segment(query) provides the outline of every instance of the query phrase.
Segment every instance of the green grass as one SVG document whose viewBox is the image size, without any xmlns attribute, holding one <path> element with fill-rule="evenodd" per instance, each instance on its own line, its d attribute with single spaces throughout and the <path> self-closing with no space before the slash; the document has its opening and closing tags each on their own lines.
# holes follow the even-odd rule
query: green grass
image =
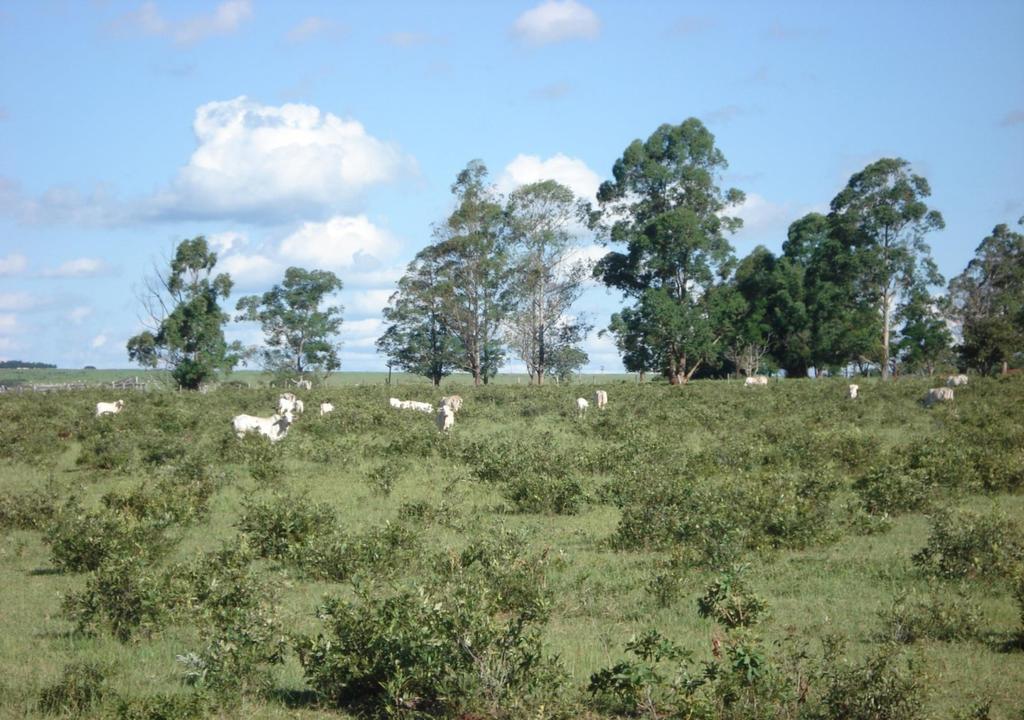
<svg viewBox="0 0 1024 720">
<path fill-rule="evenodd" d="M 670 549 L 617 550 L 611 546 L 623 512 L 605 493 L 619 481 L 631 489 L 759 481 L 763 473 L 833 477 L 838 486 L 829 506 L 833 533 L 803 547 L 749 547 L 743 555 L 752 589 L 769 603 L 770 619 L 756 630 L 770 644 L 792 635 L 819 653 L 821 638 L 834 632 L 848 637 L 850 658 L 865 657 L 878 647 L 882 613 L 900 592 L 929 587 L 910 559 L 929 539 L 927 510 L 894 516 L 888 532 L 861 536 L 845 525 L 858 470 L 925 439 L 988 438 L 1024 478 L 1024 438 L 1024 382 L 974 379 L 953 404 L 926 409 L 918 402 L 929 381 L 862 382 L 859 401 L 846 401 L 841 381 L 792 381 L 749 390 L 737 382 L 699 382 L 683 388 L 636 384 L 625 378 L 600 378 L 610 395 L 609 410 L 576 420 L 572 403 L 581 387 L 470 387 L 452 380 L 466 399 L 451 438 L 438 438 L 431 417 L 390 411 L 379 373 L 340 373 L 326 387 L 304 394 L 307 409 L 329 398 L 339 409 L 323 419 L 307 411 L 277 448 L 285 467 L 277 488 L 329 504 L 341 528 L 353 535 L 386 522 L 403 523 L 398 510 L 413 502 L 452 510 L 452 522 L 419 524 L 417 552 L 389 582 L 406 587 L 426 581 L 428 560 L 502 528 L 525 532 L 533 551 L 544 552 L 553 611 L 544 631 L 545 648 L 560 657 L 582 704 L 589 675 L 622 659 L 624 644 L 635 634 L 653 627 L 707 661 L 722 629 L 697 615 L 697 599 L 717 572 L 703 566 L 682 569 L 678 598 L 661 608 L 644 588 Z M 98 421 L 91 416 L 94 403 L 110 394 L 99 390 L 0 397 L 0 414 L 9 419 L 0 436 L 0 499 L 42 487 L 95 508 L 110 490 L 128 491 L 161 475 L 163 465 L 143 462 L 150 442 L 199 454 L 228 481 L 211 499 L 209 517 L 197 525 L 174 530 L 182 539 L 164 563 L 187 561 L 235 536 L 244 500 L 271 495 L 251 478 L 248 463 L 221 453 L 233 444 L 229 419 L 238 412 L 270 414 L 277 391 L 253 388 L 200 395 L 155 392 L 129 396 L 124 414 Z M 78 636 L 61 612 L 62 597 L 84 587 L 88 574 L 57 573 L 40 530 L 0 529 L 0 718 L 39 717 L 37 695 L 73 659 L 95 659 L 111 667 L 111 687 L 118 696 L 139 698 L 161 693 L 186 693 L 175 656 L 198 647 L 196 629 L 185 621 L 123 645 L 108 635 Z M 949 717 L 975 700 L 992 700 L 992 719 L 1019 718 L 1024 705 L 1024 653 L 1012 645 L 1021 622 L 1006 578 L 969 578 L 970 595 L 983 605 L 983 635 L 965 642 L 919 642 L 907 650 L 918 657 L 926 679 L 925 717 Z M 509 442 L 538 449 L 504 466 L 512 478 L 516 462 L 543 463 L 547 455 L 571 461 L 585 496 L 578 514 L 558 515 L 516 513 L 501 481 L 489 484 L 472 479 L 474 446 L 491 453 Z M 283 564 L 261 559 L 255 564 L 264 583 L 278 591 L 279 617 L 291 633 L 314 634 L 322 628 L 315 611 L 326 593 L 352 596 L 352 584 L 308 580 Z M 293 654 L 276 669 L 270 696 L 249 695 L 227 714 L 241 718 L 346 717 L 312 703 L 297 659 Z M 983 491 L 965 466 L 955 486 L 935 488 L 930 507 L 949 504 L 983 510 L 996 507 L 1019 520 L 1024 514 L 1020 484 Z M 77 464 L 83 448 L 95 442 L 101 423 L 109 423 L 131 456 L 127 472 L 107 471 Z M 389 457 L 405 463 L 389 495 L 381 493 L 367 477 Z M 847 441 L 867 442 L 877 442 L 870 456 L 849 458 L 839 452 Z M 406 397 L 436 402 L 438 393 L 423 382 L 409 382 Z M 28 371 L 37 382 L 74 382 L 53 371 Z"/>
</svg>

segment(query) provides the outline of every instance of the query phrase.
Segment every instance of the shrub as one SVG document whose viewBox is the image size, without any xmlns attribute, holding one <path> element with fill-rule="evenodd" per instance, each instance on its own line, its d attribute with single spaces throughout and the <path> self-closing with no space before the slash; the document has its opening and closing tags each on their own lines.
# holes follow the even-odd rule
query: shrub
<svg viewBox="0 0 1024 720">
<path fill-rule="evenodd" d="M 0 495 L 0 530 L 11 528 L 15 529 L 38 530 L 43 529 L 52 519 L 56 511 L 53 487 L 46 490 L 32 490 L 18 494 L 6 493 Z"/>
<path fill-rule="evenodd" d="M 923 709 L 924 679 L 913 659 L 904 660 L 893 646 L 887 645 L 861 663 L 855 664 L 840 659 L 842 644 L 828 638 L 823 661 L 822 681 L 824 688 L 817 713 L 811 714 L 811 718 L 842 718 L 846 720 L 914 720 L 922 716 Z"/>
<path fill-rule="evenodd" d="M 962 591 L 954 598 L 945 598 L 935 593 L 926 598 L 912 598 L 907 592 L 899 595 L 888 610 L 879 613 L 883 623 L 883 638 L 898 643 L 912 643 L 922 639 L 952 642 L 972 639 L 978 636 L 982 624 L 981 605 L 971 601 Z"/>
<path fill-rule="evenodd" d="M 509 481 L 504 490 L 504 495 L 513 505 L 517 512 L 528 513 L 542 513 L 564 515 L 577 514 L 585 494 L 580 483 L 575 477 L 556 477 L 540 475 L 528 477 L 522 476 L 516 477 Z"/>
<path fill-rule="evenodd" d="M 165 534 L 166 522 L 138 521 L 122 513 L 109 510 L 86 512 L 73 501 L 58 512 L 55 520 L 47 530 L 44 540 L 50 545 L 53 562 L 60 570 L 76 572 L 95 570 L 108 558 L 127 557 L 139 557 L 148 560 L 154 560 L 169 551 L 173 543 Z"/>
<path fill-rule="evenodd" d="M 743 578 L 746 571 L 746 566 L 737 566 L 730 571 L 722 574 L 707 587 L 704 595 L 698 601 L 698 612 L 701 617 L 712 619 L 730 629 L 750 626 L 759 622 L 766 613 L 768 604 L 750 591 Z"/>
<path fill-rule="evenodd" d="M 389 522 L 360 534 L 350 535 L 335 527 L 328 533 L 309 537 L 305 543 L 291 546 L 287 560 L 313 578 L 337 581 L 344 581 L 361 572 L 366 572 L 378 576 L 389 577 L 410 558 L 418 545 L 418 535 L 407 527 Z"/>
<path fill-rule="evenodd" d="M 408 462 L 401 457 L 392 457 L 371 469 L 367 476 L 367 481 L 374 493 L 384 496 L 389 496 L 394 486 L 408 467 Z"/>
<path fill-rule="evenodd" d="M 217 482 L 203 464 L 187 461 L 152 483 L 144 483 L 128 493 L 108 492 L 102 499 L 103 504 L 110 510 L 130 516 L 140 521 L 147 520 L 165 524 L 176 523 L 186 525 L 202 520 L 208 514 L 208 503 L 216 488 Z"/>
<path fill-rule="evenodd" d="M 503 614 L 484 584 L 460 576 L 455 582 L 445 582 L 386 597 L 374 592 L 361 592 L 355 602 L 329 598 L 319 615 L 327 625 L 326 634 L 298 640 L 297 648 L 307 682 L 329 703 L 359 713 L 449 717 L 477 712 L 492 716 L 522 714 L 522 708 L 550 702 L 565 679 L 556 662 L 543 655 L 539 628 L 527 614 Z"/>
<path fill-rule="evenodd" d="M 680 691 L 688 687 L 693 687 L 693 683 L 679 682 L 679 678 L 687 677 L 687 664 L 691 657 L 690 653 L 651 629 L 639 637 L 632 638 L 625 646 L 625 650 L 636 658 L 624 660 L 609 668 L 602 669 L 591 676 L 588 690 L 594 697 L 600 709 L 613 713 L 659 717 L 671 713 L 671 708 L 680 704 Z"/>
<path fill-rule="evenodd" d="M 886 514 L 894 515 L 920 510 L 925 506 L 932 492 L 925 475 L 922 471 L 913 469 L 901 461 L 890 459 L 890 461 L 878 466 L 872 467 L 855 482 L 854 487 L 866 512 L 873 515 Z"/>
<path fill-rule="evenodd" d="M 97 419 L 96 425 L 88 434 L 81 438 L 81 450 L 76 462 L 79 466 L 100 470 L 127 472 L 132 465 L 134 452 L 130 434 L 115 426 L 113 418 L 110 416 Z"/>
<path fill-rule="evenodd" d="M 926 546 L 913 556 L 913 562 L 929 574 L 954 579 L 978 576 L 993 578 L 1009 575 L 1015 565 L 1024 562 L 1024 533 L 1018 523 L 998 510 L 983 514 L 967 510 L 945 510 L 938 511 L 932 518 L 932 529 Z"/>
<path fill-rule="evenodd" d="M 64 614 L 76 627 L 79 632 L 91 634 L 104 626 L 121 642 L 126 642 L 139 631 L 147 634 L 161 626 L 166 616 L 168 601 L 164 582 L 137 558 L 114 556 L 106 559 L 89 579 L 84 590 L 67 595 L 63 603 Z"/>
<path fill-rule="evenodd" d="M 111 715 L 118 720 L 188 720 L 210 716 L 209 702 L 202 694 L 190 693 L 188 694 L 160 694 L 135 698 L 119 698 Z"/>
<path fill-rule="evenodd" d="M 45 714 L 67 714 L 78 716 L 87 712 L 108 693 L 106 666 L 96 662 L 84 661 L 66 665 L 59 680 L 53 684 L 45 687 L 39 692 L 39 707 Z"/>
<path fill-rule="evenodd" d="M 328 533 L 336 521 L 333 510 L 327 504 L 315 504 L 303 495 L 278 494 L 268 500 L 256 499 L 242 502 L 243 510 L 238 526 L 260 557 L 281 559 L 288 555 L 293 547 L 301 545 L 308 540 Z"/>
</svg>

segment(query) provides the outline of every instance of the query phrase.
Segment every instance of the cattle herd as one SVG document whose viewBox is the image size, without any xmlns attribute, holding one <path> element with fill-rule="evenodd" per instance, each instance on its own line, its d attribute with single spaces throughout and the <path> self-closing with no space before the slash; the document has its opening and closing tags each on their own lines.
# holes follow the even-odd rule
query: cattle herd
<svg viewBox="0 0 1024 720">
<path fill-rule="evenodd" d="M 240 439 L 249 432 L 258 432 L 274 443 L 286 435 L 289 427 L 304 410 L 304 402 L 292 393 L 288 392 L 281 395 L 278 400 L 277 412 L 267 418 L 243 414 L 233 417 L 232 426 Z M 462 407 L 463 399 L 459 394 L 441 397 L 435 418 L 438 431 L 446 433 L 454 427 L 456 415 Z M 945 387 L 930 388 L 922 401 L 928 407 L 936 403 L 954 400 L 954 387 L 967 386 L 969 378 L 966 374 L 948 376 Z M 432 404 L 420 401 L 404 400 L 393 397 L 389 399 L 389 407 L 400 410 L 412 410 L 434 415 L 435 410 Z M 96 417 L 119 413 L 125 406 L 123 398 L 112 402 L 99 402 L 96 406 Z M 595 390 L 592 403 L 600 410 L 604 410 L 609 402 L 606 390 Z M 744 383 L 746 387 L 768 386 L 768 377 L 755 375 L 747 377 Z M 586 398 L 578 397 L 575 401 L 576 417 L 584 417 L 591 403 Z M 319 407 L 319 415 L 323 416 L 335 410 L 335 406 L 329 402 L 322 402 Z M 857 399 L 860 385 L 848 384 L 848 399 Z"/>
</svg>

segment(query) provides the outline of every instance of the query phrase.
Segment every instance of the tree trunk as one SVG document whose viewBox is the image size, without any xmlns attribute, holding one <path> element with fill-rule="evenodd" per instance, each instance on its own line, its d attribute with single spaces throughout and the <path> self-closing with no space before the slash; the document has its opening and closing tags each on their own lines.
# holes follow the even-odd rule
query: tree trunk
<svg viewBox="0 0 1024 720">
<path fill-rule="evenodd" d="M 1004 376 L 1008 375 L 1008 362 L 1005 358 L 1002 363 L 1002 376 Z"/>
<path fill-rule="evenodd" d="M 890 326 L 890 311 L 891 299 L 888 293 L 883 293 L 882 303 L 883 305 L 883 320 L 882 365 L 881 369 L 882 379 L 885 380 L 890 377 L 889 360 Z"/>
</svg>

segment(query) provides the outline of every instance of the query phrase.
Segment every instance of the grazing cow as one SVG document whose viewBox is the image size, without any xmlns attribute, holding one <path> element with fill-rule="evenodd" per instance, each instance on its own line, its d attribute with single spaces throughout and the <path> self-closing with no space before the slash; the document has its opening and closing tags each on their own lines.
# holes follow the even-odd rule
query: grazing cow
<svg viewBox="0 0 1024 720">
<path fill-rule="evenodd" d="M 969 379 L 967 375 L 963 374 L 958 375 L 950 376 L 946 383 L 948 387 L 954 387 L 963 385 L 966 386 Z"/>
<path fill-rule="evenodd" d="M 277 408 L 278 414 L 295 413 L 296 407 L 296 403 L 299 402 L 297 397 L 293 394 L 291 392 L 282 394 L 279 398 Z"/>
<path fill-rule="evenodd" d="M 437 427 L 440 432 L 449 432 L 455 423 L 455 410 L 450 404 L 442 404 L 436 418 Z"/>
<path fill-rule="evenodd" d="M 299 380 L 293 382 L 298 389 L 311 390 L 312 388 L 312 382 L 308 380 L 303 379 Z"/>
<path fill-rule="evenodd" d="M 103 415 L 120 413 L 124 406 L 124 401 L 120 399 L 114 402 L 98 402 L 96 405 L 96 417 L 103 416 Z"/>
<path fill-rule="evenodd" d="M 929 389 L 924 399 L 925 405 L 929 407 L 937 402 L 954 401 L 954 390 L 949 387 L 941 387 L 939 388 L 933 388 Z"/>
<path fill-rule="evenodd" d="M 417 401 L 406 401 L 395 398 L 389 398 L 390 407 L 398 409 L 409 409 L 431 414 L 435 411 L 431 404 Z"/>
<path fill-rule="evenodd" d="M 597 408 L 601 410 L 605 409 L 608 400 L 608 396 L 606 391 L 602 390 L 596 390 L 594 397 L 594 402 Z"/>
<path fill-rule="evenodd" d="M 271 442 L 275 442 L 285 436 L 293 418 L 288 414 L 276 414 L 268 418 L 265 418 L 243 414 L 233 418 L 233 428 L 240 439 L 248 432 L 255 431 L 267 437 Z"/>
<path fill-rule="evenodd" d="M 848 397 L 851 399 L 857 399 L 858 395 L 859 386 L 855 384 L 850 384 L 848 387 Z"/>
<path fill-rule="evenodd" d="M 460 411 L 463 401 L 462 397 L 458 395 L 453 395 L 449 396 L 443 396 L 440 400 L 440 405 L 449 407 L 456 413 Z"/>
<path fill-rule="evenodd" d="M 335 410 L 335 406 L 329 402 L 324 402 L 320 404 L 320 416 L 323 416 Z"/>
<path fill-rule="evenodd" d="M 587 400 L 583 398 L 577 398 L 575 402 L 576 404 L 577 416 L 582 417 L 584 416 L 589 406 L 589 404 Z"/>
<path fill-rule="evenodd" d="M 761 386 L 767 386 L 768 382 L 768 378 L 765 376 L 748 376 L 745 380 L 744 387 Z"/>
</svg>

